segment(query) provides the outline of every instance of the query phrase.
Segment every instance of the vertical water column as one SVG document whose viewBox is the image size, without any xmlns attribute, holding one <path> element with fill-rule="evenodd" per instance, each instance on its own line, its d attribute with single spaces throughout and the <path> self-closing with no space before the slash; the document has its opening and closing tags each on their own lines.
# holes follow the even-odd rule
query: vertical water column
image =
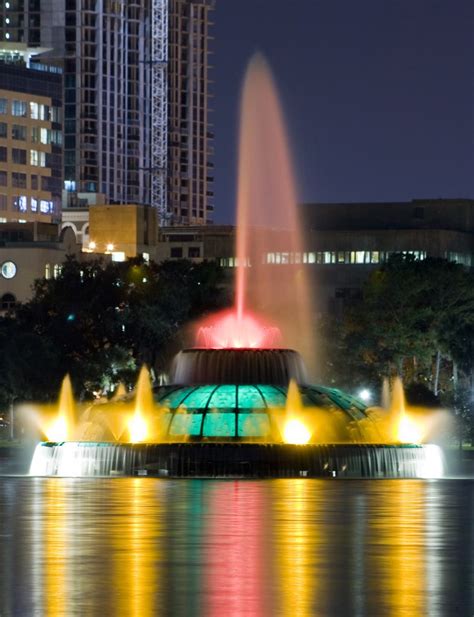
<svg viewBox="0 0 474 617">
<path fill-rule="evenodd" d="M 304 242 L 297 206 L 297 196 L 283 117 L 275 85 L 269 68 L 263 57 L 257 53 L 250 62 L 245 77 L 241 102 L 238 178 L 237 213 L 237 235 L 236 312 L 238 320 L 242 320 L 246 309 L 254 310 L 270 317 L 281 329 L 285 345 L 298 349 L 303 355 L 307 363 L 312 367 L 314 355 L 314 318 L 307 269 L 308 265 L 303 263 Z M 280 256 L 277 263 L 272 263 L 277 252 Z"/>
</svg>

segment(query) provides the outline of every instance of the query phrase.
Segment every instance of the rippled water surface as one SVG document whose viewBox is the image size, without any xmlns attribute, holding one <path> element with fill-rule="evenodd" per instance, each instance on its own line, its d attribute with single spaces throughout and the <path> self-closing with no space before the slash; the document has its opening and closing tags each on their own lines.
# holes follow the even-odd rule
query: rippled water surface
<svg viewBox="0 0 474 617">
<path fill-rule="evenodd" d="M 80 479 L 0 477 L 1 538 L 0 615 L 76 616 L 115 615 L 146 617 L 153 615 L 228 617 L 244 616 L 358 616 L 366 615 L 398 617 L 474 615 L 474 481 L 423 481 L 413 480 L 341 481 L 301 479 L 264 481 L 174 480 L 144 478 Z"/>
</svg>

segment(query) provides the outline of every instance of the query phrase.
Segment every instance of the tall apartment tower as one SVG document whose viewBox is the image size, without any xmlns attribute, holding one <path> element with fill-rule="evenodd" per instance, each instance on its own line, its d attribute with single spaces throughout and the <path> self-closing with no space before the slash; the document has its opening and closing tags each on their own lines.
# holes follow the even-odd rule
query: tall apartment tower
<svg viewBox="0 0 474 617">
<path fill-rule="evenodd" d="M 64 206 L 71 207 L 99 203 L 121 204 L 136 203 L 156 207 L 161 224 L 205 224 L 212 219 L 212 137 L 209 115 L 210 84 L 209 75 L 210 16 L 215 0 L 11 0 L 0 4 L 0 44 L 2 48 L 20 41 L 38 55 L 34 61 L 61 65 L 64 75 Z"/>
</svg>

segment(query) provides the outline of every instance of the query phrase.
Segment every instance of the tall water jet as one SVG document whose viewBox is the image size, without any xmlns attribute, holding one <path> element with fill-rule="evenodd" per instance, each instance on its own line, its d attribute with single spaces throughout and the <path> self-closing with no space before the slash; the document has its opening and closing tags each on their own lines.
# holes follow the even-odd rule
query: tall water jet
<svg viewBox="0 0 474 617">
<path fill-rule="evenodd" d="M 65 441 L 74 437 L 74 431 L 76 423 L 75 412 L 75 405 L 71 381 L 69 375 L 65 375 L 61 387 L 58 404 L 58 415 L 50 425 L 46 428 L 45 433 L 49 441 Z"/>
<path fill-rule="evenodd" d="M 247 308 L 268 315 L 279 327 L 284 334 L 284 345 L 298 349 L 303 355 L 308 365 L 312 368 L 314 356 L 314 329 L 312 303 L 303 254 L 303 240 L 297 208 L 297 198 L 285 127 L 275 85 L 268 65 L 260 54 L 256 54 L 249 63 L 244 82 L 241 103 L 239 149 L 237 215 L 237 236 L 236 311 L 237 321 L 242 321 Z"/>
<path fill-rule="evenodd" d="M 140 371 L 136 388 L 135 403 L 135 409 L 134 414 L 130 421 L 129 426 L 130 438 L 132 442 L 144 442 L 148 435 L 148 428 L 146 418 L 150 416 L 154 406 L 153 396 L 150 378 L 150 373 L 147 367 L 143 366 Z"/>
</svg>

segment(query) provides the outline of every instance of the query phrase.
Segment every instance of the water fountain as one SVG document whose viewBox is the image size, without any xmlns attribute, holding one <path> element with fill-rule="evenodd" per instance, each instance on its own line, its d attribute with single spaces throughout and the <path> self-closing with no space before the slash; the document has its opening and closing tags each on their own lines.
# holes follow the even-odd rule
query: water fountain
<svg viewBox="0 0 474 617">
<path fill-rule="evenodd" d="M 392 389 L 391 410 L 371 410 L 361 401 L 336 389 L 311 384 L 307 374 L 314 372 L 315 352 L 312 300 L 303 262 L 303 244 L 296 206 L 297 201 L 281 112 L 270 72 L 259 55 L 249 65 L 243 89 L 240 138 L 236 294 L 234 308 L 208 318 L 197 326 L 196 347 L 179 352 L 171 371 L 170 385 L 152 388 L 147 370 L 141 372 L 135 393 L 103 404 L 94 405 L 73 421 L 71 407 L 62 402 L 54 436 L 37 446 L 31 466 L 32 475 L 96 475 L 129 474 L 187 476 L 257 476 L 422 477 L 442 474 L 440 450 L 434 445 L 422 445 L 413 436 L 414 421 L 405 408 L 398 382 Z M 272 254 L 285 255 L 285 267 L 272 264 Z"/>
</svg>

